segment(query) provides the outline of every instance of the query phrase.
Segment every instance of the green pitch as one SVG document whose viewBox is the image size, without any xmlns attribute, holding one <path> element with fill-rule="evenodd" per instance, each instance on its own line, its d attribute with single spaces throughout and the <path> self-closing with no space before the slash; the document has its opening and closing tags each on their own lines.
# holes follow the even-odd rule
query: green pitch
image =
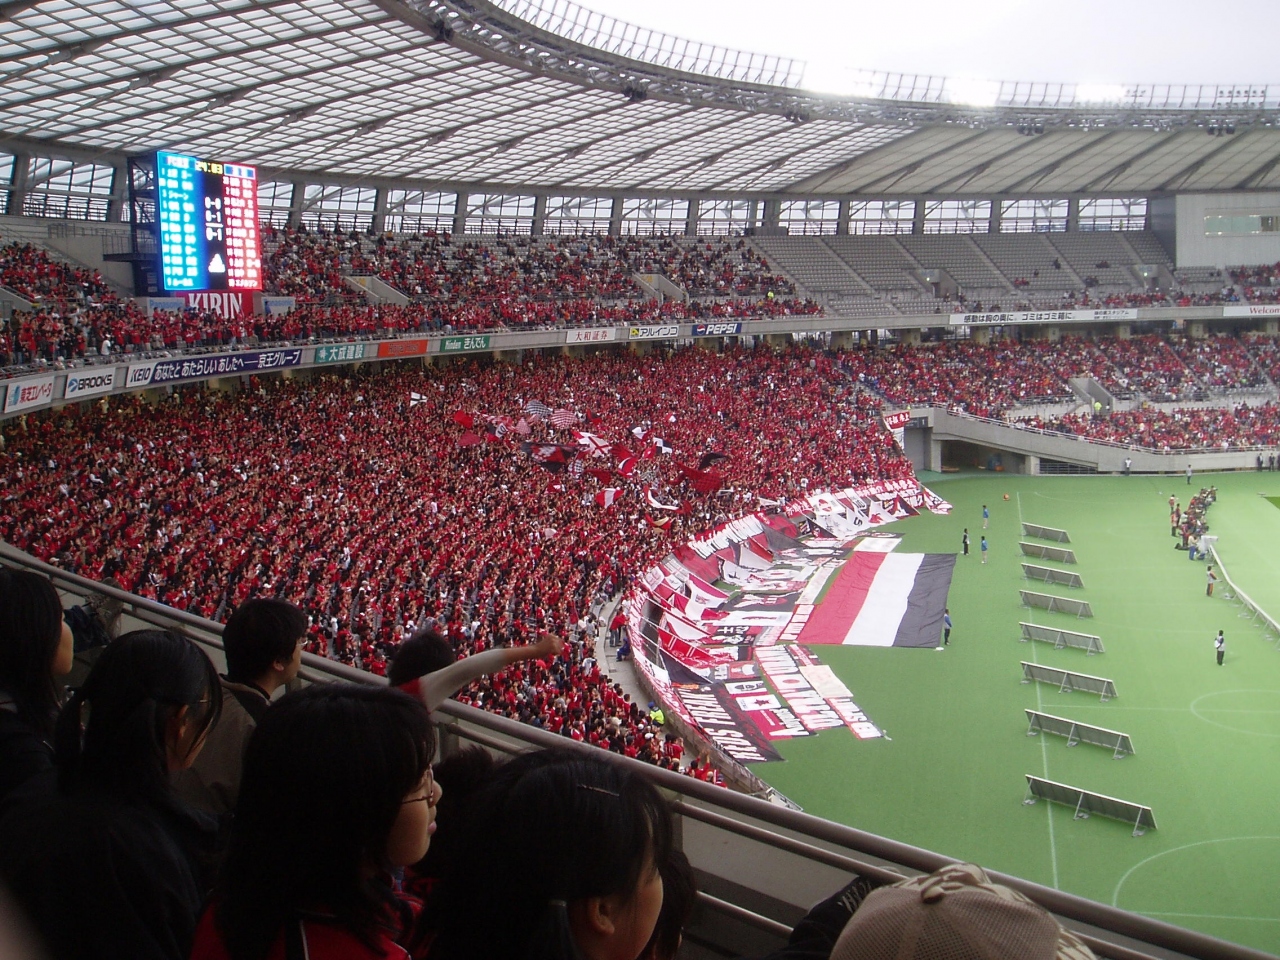
<svg viewBox="0 0 1280 960">
<path fill-rule="evenodd" d="M 1205 596 L 1205 567 L 1174 547 L 1168 524 L 1170 493 L 1189 502 L 1185 477 L 972 477 L 945 479 L 924 479 L 955 507 L 950 517 L 922 516 L 892 525 L 907 552 L 959 552 L 963 526 L 970 530 L 972 553 L 958 559 L 949 602 L 955 627 L 947 650 L 813 647 L 842 678 L 858 703 L 889 738 L 862 742 L 831 732 L 780 746 L 787 762 L 755 766 L 756 772 L 811 813 L 1233 941 L 1280 954 L 1280 658 L 1275 637 L 1243 617 L 1221 580 L 1212 599 Z M 1220 492 L 1208 520 L 1233 581 L 1276 619 L 1280 619 L 1280 511 L 1265 497 L 1280 496 L 1279 472 L 1196 476 L 1194 486 L 1215 482 Z M 1045 802 L 1023 805 L 1026 773 L 1150 806 L 1159 828 L 1135 839 L 1127 825 L 1097 817 L 1075 822 L 1070 809 Z M 1026 707 L 1131 734 L 1136 754 L 1116 761 L 1109 750 L 1043 735 L 1027 737 Z M 1021 659 L 1114 679 L 1119 697 L 1101 704 L 1097 696 L 1021 682 Z M 1020 519 L 1068 530 L 1079 563 L 1067 566 L 1020 555 Z M 1040 622 L 1102 637 L 1103 655 L 1019 641 L 1018 621 Z M 1083 620 L 1020 606 L 1019 588 L 1090 600 L 1095 618 Z M 1083 578 L 1084 590 L 1022 580 L 1020 560 L 1072 570 Z M 981 565 L 982 504 L 991 510 L 989 563 Z M 1218 629 L 1226 631 L 1226 662 L 1217 667 L 1212 640 Z"/>
</svg>

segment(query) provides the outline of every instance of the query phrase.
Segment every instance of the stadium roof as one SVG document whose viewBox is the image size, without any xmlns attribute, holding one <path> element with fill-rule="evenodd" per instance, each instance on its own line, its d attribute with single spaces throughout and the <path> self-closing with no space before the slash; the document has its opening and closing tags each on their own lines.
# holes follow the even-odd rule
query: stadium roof
<svg viewBox="0 0 1280 960">
<path fill-rule="evenodd" d="M 868 74 L 861 98 L 826 96 L 802 91 L 800 63 L 691 43 L 605 18 L 557 0 L 302 0 L 13 0 L 0 13 L 0 142 L 40 154 L 75 149 L 113 156 L 162 148 L 259 165 L 268 174 L 340 181 L 408 180 L 441 185 L 560 192 L 849 195 L 1139 193 L 1280 187 L 1280 97 L 1264 88 L 1139 86 L 1090 91 L 1068 85 L 1006 84 L 967 89 L 937 78 Z"/>
</svg>

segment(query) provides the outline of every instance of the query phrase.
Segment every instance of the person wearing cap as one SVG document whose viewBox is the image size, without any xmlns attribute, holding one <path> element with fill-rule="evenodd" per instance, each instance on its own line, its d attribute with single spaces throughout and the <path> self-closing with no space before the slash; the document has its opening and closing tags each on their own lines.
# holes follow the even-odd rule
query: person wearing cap
<svg viewBox="0 0 1280 960">
<path fill-rule="evenodd" d="M 1041 960 L 1094 960 L 1094 954 L 1080 939 L 1060 926 L 1052 915 L 1016 891 L 993 882 L 979 866 L 955 862 L 928 875 L 905 880 L 869 892 L 847 922 L 830 954 L 831 960 Z"/>
</svg>

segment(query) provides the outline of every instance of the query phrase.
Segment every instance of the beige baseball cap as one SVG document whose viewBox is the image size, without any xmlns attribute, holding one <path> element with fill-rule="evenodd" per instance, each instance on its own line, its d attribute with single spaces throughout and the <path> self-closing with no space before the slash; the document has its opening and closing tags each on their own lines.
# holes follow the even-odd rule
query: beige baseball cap
<svg viewBox="0 0 1280 960">
<path fill-rule="evenodd" d="M 868 895 L 847 923 L 831 954 L 831 960 L 1095 960 L 1094 955 L 1076 936 L 1063 929 L 1048 912 L 1014 890 L 994 883 L 976 864 L 951 864 L 933 873 L 879 888 Z"/>
</svg>

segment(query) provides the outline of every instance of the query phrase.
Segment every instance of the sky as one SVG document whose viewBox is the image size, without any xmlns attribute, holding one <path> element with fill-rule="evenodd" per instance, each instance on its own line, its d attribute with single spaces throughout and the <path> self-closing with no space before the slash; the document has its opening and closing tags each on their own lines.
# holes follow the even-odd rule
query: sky
<svg viewBox="0 0 1280 960">
<path fill-rule="evenodd" d="M 1076 0 L 1070 4 L 1037 0 L 801 0 L 769 3 L 747 0 L 578 0 L 582 6 L 642 26 L 735 49 L 785 56 L 807 61 L 803 87 L 821 92 L 852 93 L 855 70 L 878 70 L 980 80 L 1058 81 L 1090 84 L 1165 83 L 1262 85 L 1280 83 L 1280 59 L 1273 54 L 1280 0 L 1162 0 Z"/>
</svg>

